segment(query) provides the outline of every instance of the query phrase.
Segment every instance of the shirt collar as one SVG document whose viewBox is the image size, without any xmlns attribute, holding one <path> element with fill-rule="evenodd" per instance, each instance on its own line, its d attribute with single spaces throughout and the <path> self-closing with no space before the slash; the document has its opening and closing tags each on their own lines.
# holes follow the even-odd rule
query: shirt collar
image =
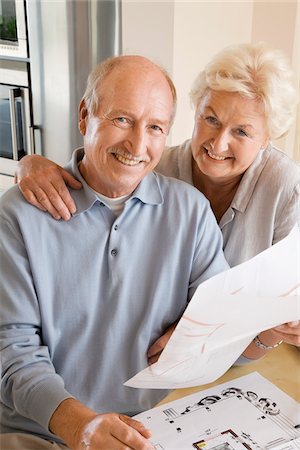
<svg viewBox="0 0 300 450">
<path fill-rule="evenodd" d="M 267 148 L 259 152 L 256 158 L 246 171 L 243 176 L 240 183 L 232 202 L 231 207 L 243 213 L 246 209 L 251 198 L 257 182 L 269 158 L 271 150 L 271 143 Z"/>
<path fill-rule="evenodd" d="M 148 204 L 158 205 L 163 203 L 163 197 L 159 181 L 159 175 L 151 171 L 139 184 L 133 193 L 131 199 L 136 198 L 143 202 L 143 203 Z"/>
<path fill-rule="evenodd" d="M 83 188 L 79 190 L 72 190 L 72 196 L 75 202 L 77 209 L 73 215 L 76 216 L 92 207 L 95 202 L 100 202 L 100 201 L 95 192 L 85 181 L 80 172 L 78 166 L 84 155 L 84 148 L 78 148 L 73 152 L 71 160 L 66 166 L 66 170 L 72 173 L 82 184 Z M 139 184 L 131 196 L 126 202 L 126 203 L 130 201 L 134 198 L 138 199 L 144 203 L 149 204 L 158 205 L 163 203 L 163 196 L 160 187 L 159 180 L 157 174 L 150 172 Z"/>
</svg>

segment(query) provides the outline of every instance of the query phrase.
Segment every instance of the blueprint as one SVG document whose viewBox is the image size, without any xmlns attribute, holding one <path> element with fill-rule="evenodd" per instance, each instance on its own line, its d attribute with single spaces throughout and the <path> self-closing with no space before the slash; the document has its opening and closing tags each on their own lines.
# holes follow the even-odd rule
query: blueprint
<svg viewBox="0 0 300 450">
<path fill-rule="evenodd" d="M 145 369 L 126 382 L 124 385 L 139 388 L 157 388 L 170 389 L 196 386 L 214 381 L 226 372 L 243 352 L 257 334 L 263 331 L 287 322 L 300 320 L 300 229 L 296 225 L 287 237 L 250 260 L 207 280 L 198 287 L 158 361 Z"/>
<path fill-rule="evenodd" d="M 256 372 L 247 375 L 211 388 L 162 405 L 139 414 L 134 417 L 152 431 L 151 442 L 156 450 L 191 450 L 195 449 L 208 450 L 262 450 L 287 450 L 300 449 L 300 404 L 294 400 L 266 379 Z"/>
</svg>

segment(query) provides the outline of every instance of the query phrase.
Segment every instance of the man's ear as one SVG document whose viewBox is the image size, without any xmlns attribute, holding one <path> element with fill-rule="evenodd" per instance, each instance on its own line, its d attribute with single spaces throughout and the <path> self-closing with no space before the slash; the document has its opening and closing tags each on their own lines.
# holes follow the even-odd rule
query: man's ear
<svg viewBox="0 0 300 450">
<path fill-rule="evenodd" d="M 79 115 L 78 126 L 80 133 L 84 136 L 86 132 L 86 122 L 88 115 L 88 113 L 87 108 L 86 108 L 84 99 L 82 99 L 79 106 Z"/>
</svg>

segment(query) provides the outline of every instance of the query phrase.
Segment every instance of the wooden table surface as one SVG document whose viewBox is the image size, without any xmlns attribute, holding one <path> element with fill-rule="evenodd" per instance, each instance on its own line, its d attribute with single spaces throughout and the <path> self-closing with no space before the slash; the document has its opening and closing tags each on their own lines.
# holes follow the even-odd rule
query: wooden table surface
<svg viewBox="0 0 300 450">
<path fill-rule="evenodd" d="M 215 386 L 255 371 L 259 373 L 300 403 L 300 349 L 283 343 L 279 348 L 274 349 L 258 361 L 242 366 L 230 368 L 226 373 L 215 382 L 191 388 L 176 389 L 171 393 L 162 401 L 158 404 L 162 404 L 205 389 Z"/>
</svg>

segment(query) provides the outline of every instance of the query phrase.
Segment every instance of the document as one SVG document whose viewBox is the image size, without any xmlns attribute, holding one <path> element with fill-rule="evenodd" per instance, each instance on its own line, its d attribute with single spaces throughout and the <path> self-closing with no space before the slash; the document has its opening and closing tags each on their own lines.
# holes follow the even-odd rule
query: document
<svg viewBox="0 0 300 450">
<path fill-rule="evenodd" d="M 209 450 L 267 450 L 289 450 L 300 449 L 300 404 L 287 395 L 266 379 L 256 372 L 247 375 L 211 388 L 162 405 L 139 414 L 134 417 L 152 431 L 151 442 L 156 450 L 190 450 L 194 449 Z"/>
<path fill-rule="evenodd" d="M 197 289 L 158 361 L 137 374 L 124 384 L 136 388 L 158 388 L 169 389 L 189 387 L 209 383 L 216 380 L 231 367 L 257 334 L 265 330 L 290 321 L 300 320 L 300 228 L 296 225 L 287 237 L 250 260 L 213 277 L 200 285 Z"/>
</svg>

